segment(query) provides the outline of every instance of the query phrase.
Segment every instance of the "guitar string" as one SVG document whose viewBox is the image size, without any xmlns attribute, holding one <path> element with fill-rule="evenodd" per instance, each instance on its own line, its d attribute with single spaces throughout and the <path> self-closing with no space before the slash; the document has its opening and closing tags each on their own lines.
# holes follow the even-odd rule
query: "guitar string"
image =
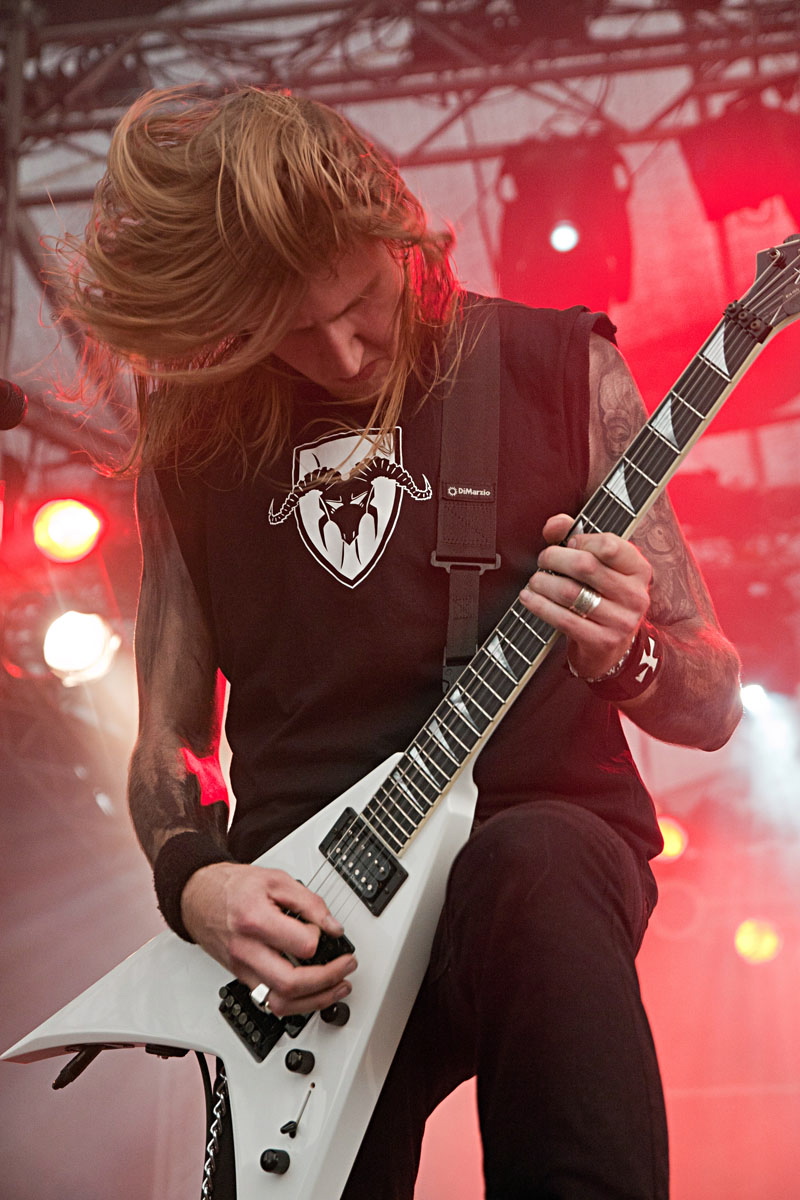
<svg viewBox="0 0 800 1200">
<path fill-rule="evenodd" d="M 726 384 L 717 387 L 717 381 L 714 376 L 709 374 L 709 368 L 702 359 L 702 351 L 696 358 L 678 382 L 683 390 L 685 385 L 691 393 L 691 398 L 699 407 L 702 414 L 698 421 L 701 425 L 704 420 L 708 420 L 708 413 Z M 668 404 L 673 397 L 680 406 L 676 411 L 673 405 L 672 418 L 677 445 L 676 449 L 679 453 L 685 446 L 688 439 L 694 431 L 691 427 L 698 428 L 694 420 L 695 414 L 690 406 L 686 404 L 687 398 L 678 394 L 676 384 L 666 398 L 664 403 Z M 388 807 L 392 802 L 391 788 L 387 780 L 371 800 L 366 807 L 369 808 L 371 804 L 373 808 L 372 819 L 388 812 Z M 748 349 L 753 349 L 752 341 L 745 332 L 734 329 L 728 338 L 726 348 L 729 352 L 735 355 L 737 351 L 744 347 Z M 599 507 L 593 510 L 593 517 L 596 515 L 602 529 L 610 522 L 610 514 L 613 514 L 617 506 L 612 499 L 605 500 L 602 490 L 600 492 L 601 498 Z M 642 469 L 650 466 L 647 456 L 647 448 L 645 444 L 645 451 L 640 461 L 624 456 L 619 465 L 624 461 L 628 461 L 635 467 L 641 464 Z M 716 386 L 710 387 L 705 387 L 701 393 L 697 394 L 696 379 L 698 375 L 703 379 L 707 379 Z M 407 841 L 421 822 L 415 822 L 413 817 L 409 817 L 407 809 L 404 815 L 412 827 L 412 834 L 406 834 Z M 390 775 L 405 774 L 407 777 L 408 772 L 403 772 L 399 769 L 403 760 L 402 758 Z M 422 819 L 426 814 L 411 797 L 411 802 Z M 433 761 L 429 751 L 426 753 L 423 747 L 416 746 L 424 754 L 428 762 Z M 408 799 L 408 790 L 400 787 L 394 790 Z M 719 330 L 715 330 L 705 344 L 707 346 Z M 393 818 L 393 822 L 402 832 L 402 824 Z M 649 433 L 649 423 L 643 430 L 646 438 Z M 346 829 L 339 844 L 341 846 L 348 833 Z M 383 825 L 384 832 L 389 833 L 385 825 L 379 821 L 379 826 Z M 734 369 L 734 374 L 742 364 L 738 362 Z M 386 793 L 382 801 L 380 799 L 380 792 Z M 352 821 L 350 827 L 351 833 L 356 821 Z M 449 727 L 448 732 L 453 736 L 457 736 Z M 651 474 L 652 468 L 646 471 L 647 476 Z M 479 682 L 487 683 L 478 675 Z M 695 379 L 690 378 L 694 368 Z M 724 323 L 720 328 L 724 333 L 725 329 Z M 711 395 L 711 405 L 706 403 Z M 393 836 L 392 840 L 401 841 L 397 837 Z M 591 499 L 586 507 L 591 507 Z M 453 749 L 453 744 L 449 743 L 450 749 Z M 653 488 L 649 490 L 648 495 L 652 493 Z M 400 850 L 404 844 L 400 841 Z M 397 809 L 397 803 L 395 799 L 395 809 Z M 655 486 L 660 486 L 661 480 Z M 415 739 L 416 745 L 419 739 Z M 376 809 L 374 804 L 378 802 Z M 347 889 L 352 893 L 353 889 Z M 675 465 L 669 463 L 670 467 Z M 737 345 L 737 341 L 742 345 Z M 445 778 L 449 778 L 446 773 Z M 419 773 L 418 768 L 414 767 Z"/>
<path fill-rule="evenodd" d="M 733 328 L 724 320 L 717 326 L 663 400 L 646 423 L 634 438 L 626 452 L 612 471 L 611 475 L 627 461 L 627 454 L 635 445 L 637 438 L 646 441 L 651 435 L 653 418 L 674 399 L 680 406 L 677 411 L 677 426 L 675 405 L 673 404 L 671 414 L 676 441 L 676 450 L 679 456 L 692 434 L 699 427 L 694 423 L 696 414 L 676 390 L 678 384 L 691 388 L 696 385 L 697 377 L 716 386 L 706 386 L 698 395 L 693 394 L 692 398 L 698 404 L 700 413 L 699 423 L 708 422 L 710 412 L 717 400 L 721 391 L 730 383 L 730 377 L 720 385 L 707 364 L 708 360 L 703 357 L 703 351 L 717 337 L 722 334 L 724 339 L 723 348 L 738 361 L 738 354 L 743 350 L 751 351 L 755 349 L 753 340 L 744 329 Z M 442 769 L 431 753 L 439 744 L 427 729 L 447 700 L 446 696 L 417 736 L 381 785 L 370 799 L 362 812 L 379 802 L 373 814 L 376 818 L 382 811 L 387 814 L 393 801 L 389 780 L 394 773 L 398 773 L 401 764 L 407 761 L 409 765 L 408 770 L 415 772 L 419 775 L 420 769 L 414 762 L 410 752 L 415 749 L 422 755 L 425 761 L 434 765 L 434 769 L 442 774 Z M 780 277 L 771 282 L 764 280 L 763 284 L 758 281 L 743 297 L 741 303 L 746 307 L 753 308 L 755 302 L 774 302 L 781 293 L 782 287 Z M 348 906 L 350 910 L 358 901 L 358 897 L 329 861 L 319 866 L 308 886 L 322 873 L 326 874 L 319 887 L 323 888 L 331 880 L 342 885 L 342 895 L 352 899 L 352 904 Z M 611 522 L 612 516 L 618 507 L 616 502 L 605 496 L 606 489 L 601 486 L 583 507 L 583 513 L 591 507 L 595 498 L 600 497 L 599 506 L 596 510 L 601 529 Z M 343 847 L 356 828 L 360 813 L 356 813 L 350 823 L 342 832 L 336 846 L 331 848 L 327 853 L 334 853 Z M 421 810 L 412 798 L 411 802 L 420 814 L 420 821 L 416 823 L 411 819 L 412 833 L 406 835 L 406 842 L 401 844 L 399 853 L 408 842 L 436 802 L 435 798 L 426 811 Z M 634 469 L 639 465 L 648 478 L 657 460 L 656 453 L 647 458 L 647 447 L 645 446 L 641 463 L 633 463 Z M 474 667 L 470 663 L 459 678 L 459 682 L 468 671 L 476 676 L 478 683 L 493 689 Z M 484 730 L 480 731 L 475 739 L 475 745 L 491 726 L 504 705 L 504 699 L 497 713 L 491 716 Z M 456 765 L 453 771 L 445 770 L 445 788 L 464 761 L 459 761 L 456 754 Z M 642 503 L 645 503 L 654 490 L 662 490 L 668 479 L 657 480 Z M 787 262 L 782 267 L 773 262 L 769 267 L 775 267 L 779 277 L 792 269 Z M 746 352 L 742 359 L 734 368 L 731 374 L 734 376 L 750 355 Z M 461 693 L 474 702 L 477 707 L 481 707 L 462 684 Z M 423 732 L 426 736 L 429 744 L 427 751 L 419 742 Z M 669 477 L 675 467 L 674 462 L 667 465 L 666 471 Z M 498 623 L 497 630 L 509 616 L 510 609 Z M 477 653 L 475 657 L 487 653 L 483 647 Z M 450 704 L 458 719 L 461 714 Z M 401 794 L 407 796 L 403 788 L 398 788 Z M 518 649 L 515 642 L 510 638 L 511 645 Z M 466 759 L 472 751 L 473 747 L 467 750 Z M 633 513 L 632 520 L 636 519 L 639 513 Z M 537 640 L 541 640 L 535 632 L 531 631 Z M 488 667 L 492 669 L 494 663 L 490 660 Z M 384 798 L 379 800 L 381 792 L 385 793 Z M 441 788 L 438 794 L 440 796 L 445 789 Z M 528 622 L 524 620 L 525 627 L 529 628 Z M 525 667 L 520 678 L 525 675 Z M 395 821 L 399 829 L 403 827 Z M 397 837 L 393 835 L 393 840 L 398 841 Z M 710 396 L 711 403 L 707 404 Z M 610 477 L 606 476 L 605 483 Z M 453 735 L 452 730 L 447 730 Z"/>
<path fill-rule="evenodd" d="M 684 451 L 695 429 L 710 419 L 710 412 L 730 378 L 719 387 L 706 361 L 698 354 L 679 380 L 682 390 L 688 390 L 694 403 L 698 405 L 700 415 L 697 422 L 688 397 L 679 394 L 675 384 L 663 404 L 673 403 L 672 420 L 677 443 L 676 448 L 677 455 Z M 737 360 L 732 374 L 742 366 L 748 355 L 743 356 L 742 362 L 737 361 L 742 349 L 752 350 L 753 340 L 743 329 L 737 329 L 724 321 L 712 333 L 703 346 L 708 346 L 716 335 L 728 333 L 724 343 L 725 350 Z M 634 461 L 625 455 L 618 466 L 627 461 L 650 477 L 658 456 L 648 452 L 647 442 L 652 426 L 649 421 L 644 428 L 644 453 Z M 781 289 L 781 281 L 764 281 L 762 285 L 755 286 L 745 299 L 750 303 L 762 297 L 777 297 Z M 607 523 L 616 506 L 613 499 L 605 497 L 605 489 L 599 489 L 601 496 L 599 505 L 595 507 L 602 529 Z M 697 377 L 714 386 L 707 386 L 697 393 Z M 649 489 L 645 501 L 661 484 L 662 480 L 656 480 L 655 487 Z M 778 274 L 785 272 L 785 268 L 778 268 Z"/>
<path fill-rule="evenodd" d="M 673 397 L 681 407 L 677 411 L 677 427 L 675 423 L 676 417 L 676 412 L 674 406 L 672 411 L 673 427 L 678 445 L 676 448 L 679 453 L 684 448 L 693 431 L 690 427 L 686 438 L 686 426 L 692 427 L 695 415 L 689 407 L 689 415 L 684 411 L 685 407 L 685 397 L 680 396 L 676 390 L 677 384 L 670 390 L 665 399 L 659 407 L 665 407 Z M 704 345 L 704 349 L 720 332 L 729 334 L 725 341 L 725 349 L 731 354 L 738 359 L 738 353 L 743 349 L 754 349 L 752 340 L 744 330 L 731 329 L 723 321 L 712 333 Z M 698 375 L 702 378 L 706 377 L 710 382 L 717 383 L 713 375 L 708 375 L 709 369 L 702 357 L 702 349 L 692 361 L 687 369 L 679 379 L 678 382 L 682 387 L 685 385 L 691 389 Z M 719 387 L 706 387 L 705 394 L 701 393 L 698 397 L 695 390 L 692 395 L 692 399 L 698 404 L 702 414 L 700 419 L 700 423 L 709 419 L 708 412 L 717 400 L 719 393 L 728 385 L 724 383 Z M 380 816 L 382 809 L 384 813 L 388 812 L 388 807 L 392 802 L 391 789 L 387 779 L 368 803 L 366 809 L 378 801 L 378 805 L 373 816 Z M 748 301 L 748 306 L 752 306 L 752 301 L 757 298 L 759 293 L 765 296 L 769 296 L 775 299 L 780 291 L 780 282 L 779 280 L 772 284 L 765 283 L 762 288 L 754 288 L 752 296 L 748 293 L 743 299 L 743 303 Z M 601 494 L 600 506 L 596 510 L 601 529 L 610 521 L 610 514 L 612 514 L 617 506 L 611 499 L 606 500 L 602 493 L 602 489 L 598 489 Z M 430 753 L 430 748 L 426 751 L 424 747 L 418 745 L 419 739 L 419 734 L 410 749 L 415 747 L 429 763 L 433 762 L 435 770 L 441 771 L 441 769 L 432 757 Z M 348 887 L 334 867 L 328 867 L 327 873 L 329 878 L 334 878 L 344 883 L 346 890 L 345 895 L 349 894 L 353 899 L 353 904 L 358 900 L 352 889 Z M 350 825 L 342 834 L 337 848 L 341 847 L 352 833 L 355 827 L 357 817 L 361 814 L 357 814 Z M 649 476 L 652 470 L 652 465 L 650 461 L 647 457 L 647 447 L 642 457 L 641 464 L 641 469 L 650 468 L 644 472 Z M 408 818 L 412 827 L 412 833 L 406 835 L 406 843 L 421 823 L 421 821 L 415 823 L 412 818 Z M 408 750 L 405 756 L 402 756 L 394 770 L 394 773 L 398 773 L 401 764 L 404 760 L 409 758 Z M 420 814 L 422 820 L 428 814 L 420 809 L 412 799 L 412 803 Z M 427 724 L 424 729 L 428 737 L 428 740 L 435 749 L 437 742 L 428 735 Z M 649 436 L 650 420 L 643 428 L 645 439 Z M 734 367 L 733 375 L 741 366 L 749 355 L 745 354 L 743 360 Z M 473 671 L 476 675 L 479 683 L 487 684 L 478 673 Z M 411 768 L 419 774 L 419 768 L 414 764 L 412 759 L 411 764 Z M 448 782 L 454 772 L 450 773 L 445 772 L 445 780 Z M 708 400 L 710 394 L 712 399 L 707 411 L 705 407 Z M 584 508 L 584 510 L 591 507 L 593 496 Z M 386 793 L 383 800 L 379 801 L 379 796 L 382 791 Z M 492 717 L 483 732 L 490 727 L 494 717 Z M 628 459 L 626 454 L 620 462 L 619 466 Z M 779 274 L 786 272 L 786 267 L 779 269 Z M 663 486 L 661 481 L 656 482 L 656 488 Z M 462 687 L 462 693 L 470 696 L 463 687 Z M 407 795 L 401 787 L 399 790 L 401 794 Z M 668 464 L 668 470 L 675 465 L 674 464 Z M 402 829 L 402 826 L 395 821 L 394 823 L 398 824 L 398 828 Z M 516 644 L 512 640 L 511 644 L 516 648 Z M 691 379 L 694 372 L 695 380 Z M 393 840 L 398 842 L 396 835 Z M 476 743 L 481 735 L 480 731 Z M 404 848 L 402 842 L 400 848 Z M 440 705 L 436 711 L 439 712 Z M 599 494 L 595 492 L 595 497 Z M 452 730 L 447 731 L 452 734 Z M 319 870 L 315 875 L 319 875 Z M 659 409 L 653 415 L 655 416 Z M 457 717 L 460 715 L 456 712 Z M 467 756 L 470 752 L 468 749 Z M 489 665 L 491 670 L 491 662 Z"/>
</svg>

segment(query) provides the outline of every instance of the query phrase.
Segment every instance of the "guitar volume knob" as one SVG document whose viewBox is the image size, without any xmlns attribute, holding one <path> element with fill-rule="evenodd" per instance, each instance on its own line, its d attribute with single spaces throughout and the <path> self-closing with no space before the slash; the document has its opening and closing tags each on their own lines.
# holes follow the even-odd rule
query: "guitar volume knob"
<svg viewBox="0 0 800 1200">
<path fill-rule="evenodd" d="M 350 1010 L 348 1005 L 342 1002 L 338 1002 L 321 1011 L 320 1015 L 323 1022 L 335 1026 L 344 1026 L 349 1020 L 350 1014 Z"/>
<path fill-rule="evenodd" d="M 309 1074 L 313 1070 L 315 1063 L 315 1058 L 313 1053 L 309 1051 L 298 1049 L 293 1049 L 288 1051 L 285 1057 L 285 1065 L 290 1072 L 305 1075 Z"/>
<path fill-rule="evenodd" d="M 290 1163 L 290 1155 L 285 1150 L 271 1149 L 267 1149 L 260 1155 L 260 1163 L 261 1167 L 266 1173 L 283 1174 L 288 1170 Z"/>
</svg>

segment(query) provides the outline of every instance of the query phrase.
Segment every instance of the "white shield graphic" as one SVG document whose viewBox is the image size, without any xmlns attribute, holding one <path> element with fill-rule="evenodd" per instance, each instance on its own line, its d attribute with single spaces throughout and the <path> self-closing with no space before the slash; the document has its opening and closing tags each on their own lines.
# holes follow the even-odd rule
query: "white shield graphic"
<svg viewBox="0 0 800 1200">
<path fill-rule="evenodd" d="M 386 548 L 399 515 L 404 491 L 409 490 L 416 499 L 430 499 L 430 487 L 415 489 L 402 469 L 401 430 L 397 427 L 381 439 L 378 429 L 329 435 L 294 448 L 292 505 L 284 505 L 277 515 L 270 511 L 270 522 L 277 523 L 293 511 L 302 540 L 319 563 L 340 582 L 353 588 L 369 574 Z"/>
</svg>

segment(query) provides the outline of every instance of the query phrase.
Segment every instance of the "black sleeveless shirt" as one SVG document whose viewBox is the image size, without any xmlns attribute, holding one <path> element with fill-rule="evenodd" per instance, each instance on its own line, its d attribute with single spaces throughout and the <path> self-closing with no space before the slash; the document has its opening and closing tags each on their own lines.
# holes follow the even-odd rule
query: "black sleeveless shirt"
<svg viewBox="0 0 800 1200">
<path fill-rule="evenodd" d="M 237 804 L 230 834 L 231 851 L 244 861 L 254 858 L 394 752 L 405 748 L 439 702 L 448 608 L 447 575 L 429 562 L 435 544 L 442 399 L 432 396 L 421 405 L 409 396 L 396 431 L 365 470 L 351 471 L 367 452 L 357 433 L 343 432 L 335 398 L 310 384 L 298 389 L 290 445 L 268 472 L 231 487 L 224 463 L 201 476 L 162 471 L 158 477 L 178 539 L 216 640 L 219 667 L 231 685 L 226 731 L 233 753 L 231 777 Z M 479 641 L 487 636 L 534 570 L 544 521 L 556 512 L 577 513 L 587 496 L 589 335 L 592 329 L 613 338 L 609 320 L 581 309 L 536 310 L 497 300 L 501 345 L 500 451 L 497 514 L 499 569 L 482 575 Z M 536 797 L 561 798 L 588 808 L 609 822 L 644 858 L 659 853 L 661 842 L 653 806 L 633 763 L 615 708 L 593 696 L 565 667 L 563 645 L 557 643 L 476 760 L 474 777 L 479 789 L 478 818 Z M 332 486 L 331 469 L 342 477 Z"/>
</svg>

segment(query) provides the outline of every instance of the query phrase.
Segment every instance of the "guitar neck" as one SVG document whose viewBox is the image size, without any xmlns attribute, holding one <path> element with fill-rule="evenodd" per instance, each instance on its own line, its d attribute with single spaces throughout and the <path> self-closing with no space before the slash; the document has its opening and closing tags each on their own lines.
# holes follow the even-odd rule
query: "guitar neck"
<svg viewBox="0 0 800 1200">
<path fill-rule="evenodd" d="M 389 776 L 362 812 L 363 819 L 395 855 L 401 853 L 453 780 L 482 745 L 554 645 L 559 633 L 516 600 L 465 668 L 415 738 Z M 626 539 L 665 487 L 687 453 L 706 428 L 763 345 L 728 316 L 717 327 L 580 512 L 571 532 L 610 532 Z"/>
<path fill-rule="evenodd" d="M 346 877 L 351 856 L 372 890 L 399 886 L 399 878 L 385 882 L 393 855 L 399 856 L 462 769 L 483 744 L 554 645 L 559 632 L 515 601 L 454 683 L 358 818 L 343 830 L 332 831 L 331 844 L 336 846 L 338 857 L 326 846 L 325 852 Z M 609 532 L 628 539 L 765 343 L 780 326 L 800 316 L 800 240 L 796 237 L 759 255 L 756 283 L 741 299 L 726 306 L 725 315 L 579 514 L 570 532 Z"/>
</svg>

